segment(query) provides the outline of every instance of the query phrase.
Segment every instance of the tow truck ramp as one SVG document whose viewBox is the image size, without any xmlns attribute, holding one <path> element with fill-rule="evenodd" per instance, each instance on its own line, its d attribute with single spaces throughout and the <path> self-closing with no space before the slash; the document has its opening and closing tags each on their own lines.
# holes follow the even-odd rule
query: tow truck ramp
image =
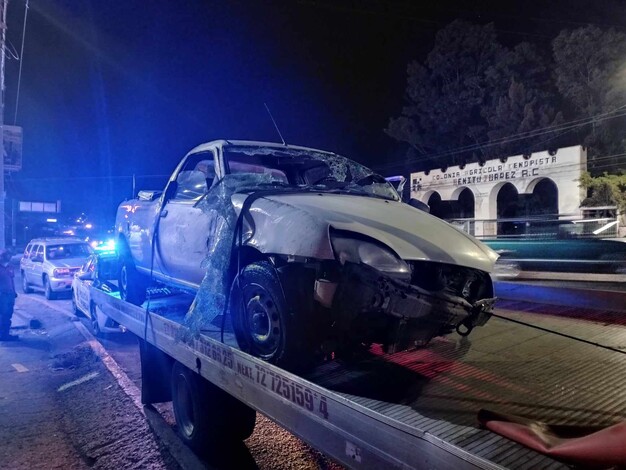
<svg viewBox="0 0 626 470">
<path fill-rule="evenodd" d="M 476 415 L 479 408 L 491 406 L 509 412 L 543 412 L 542 416 L 575 422 L 600 408 L 600 421 L 612 421 L 626 408 L 625 378 L 607 375 L 619 365 L 624 370 L 624 357 L 592 346 L 568 343 L 543 331 L 506 322 L 506 318 L 494 318 L 472 338 L 438 338 L 425 348 L 389 356 L 373 349 L 368 356 L 347 365 L 334 360 L 324 364 L 304 376 L 297 376 L 240 351 L 232 334 L 220 332 L 218 327 L 189 341 L 183 341 L 186 327 L 182 324 L 190 299 L 167 298 L 152 300 L 148 308 L 136 306 L 92 288 L 92 298 L 101 311 L 150 344 L 256 410 L 266 415 L 325 454 L 351 468 L 401 468 L 564 469 L 570 467 L 479 427 Z M 599 386 L 583 382 L 600 376 L 606 377 Z M 572 395 L 586 387 L 591 387 L 590 394 Z M 564 370 L 569 377 L 559 378 L 558 370 Z M 586 406 L 592 395 L 596 404 Z"/>
</svg>

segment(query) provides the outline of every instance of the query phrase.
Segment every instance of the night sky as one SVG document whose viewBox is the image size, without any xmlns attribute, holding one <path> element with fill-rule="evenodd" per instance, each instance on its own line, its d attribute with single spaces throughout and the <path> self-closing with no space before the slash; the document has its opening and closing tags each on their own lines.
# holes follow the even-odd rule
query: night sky
<svg viewBox="0 0 626 470">
<path fill-rule="evenodd" d="M 416 2 L 396 0 L 312 1 L 31 0 L 27 23 L 17 123 L 24 128 L 23 171 L 7 179 L 8 196 L 23 200 L 61 200 L 65 213 L 81 212 L 113 218 L 118 202 L 131 195 L 131 175 L 137 175 L 138 187 L 159 189 L 183 155 L 199 143 L 219 138 L 279 141 L 263 103 L 269 106 L 287 142 L 338 152 L 372 167 L 402 158 L 405 149 L 382 132 L 391 116 L 398 116 L 403 103 L 407 62 L 423 59 L 432 46 L 436 31 L 459 16 L 480 23 L 495 22 L 503 43 L 533 40 L 549 47 L 549 41 L 564 27 L 577 27 L 587 21 L 626 30 L 626 15 L 621 2 L 608 2 L 600 8 L 595 1 L 551 2 L 550 6 L 532 7 L 546 2 L 474 2 L 471 11 L 465 2 L 447 0 L 425 7 Z M 25 0 L 9 0 L 7 40 L 10 48 L 20 49 Z M 8 59 L 6 66 L 5 124 L 14 124 L 19 61 Z"/>
</svg>

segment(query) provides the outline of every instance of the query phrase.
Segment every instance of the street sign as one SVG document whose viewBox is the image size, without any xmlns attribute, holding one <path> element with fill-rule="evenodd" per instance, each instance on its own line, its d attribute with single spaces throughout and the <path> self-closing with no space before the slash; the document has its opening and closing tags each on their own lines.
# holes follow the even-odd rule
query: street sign
<svg viewBox="0 0 626 470">
<path fill-rule="evenodd" d="M 4 172 L 16 172 L 22 170 L 22 143 L 23 139 L 22 128 L 18 126 L 5 125 L 3 126 L 4 154 Z"/>
</svg>

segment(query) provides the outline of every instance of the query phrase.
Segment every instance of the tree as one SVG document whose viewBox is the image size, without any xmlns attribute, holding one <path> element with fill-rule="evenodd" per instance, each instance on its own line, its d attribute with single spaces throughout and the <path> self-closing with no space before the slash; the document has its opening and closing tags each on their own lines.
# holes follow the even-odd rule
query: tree
<svg viewBox="0 0 626 470">
<path fill-rule="evenodd" d="M 611 174 L 605 173 L 601 176 L 593 177 L 590 173 L 586 172 L 581 176 L 580 183 L 581 187 L 592 190 L 591 196 L 585 199 L 582 205 L 590 207 L 597 206 L 609 206 L 616 205 L 621 214 L 626 214 L 626 171 L 622 170 L 619 174 Z"/>
<path fill-rule="evenodd" d="M 540 127 L 557 123 L 563 118 L 551 107 L 552 97 L 548 67 L 530 44 L 523 43 L 510 50 L 498 42 L 493 24 L 481 26 L 457 19 L 437 33 L 434 46 L 423 63 L 413 62 L 409 64 L 405 98 L 406 104 L 400 116 L 390 119 L 386 132 L 394 139 L 410 144 L 410 159 L 428 160 L 427 166 L 457 164 L 473 158 L 483 160 L 517 151 L 521 153 L 527 148 L 529 140 L 510 140 L 511 136 Z"/>
<path fill-rule="evenodd" d="M 626 148 L 626 142 L 623 137 L 626 118 L 615 119 L 621 109 L 626 113 L 626 35 L 611 29 L 604 31 L 595 26 L 588 26 L 570 30 L 562 30 L 552 43 L 555 66 L 556 87 L 579 118 L 589 118 L 589 125 L 578 129 L 579 140 L 589 147 L 590 161 L 596 155 L 609 155 L 623 152 Z M 612 163 L 604 161 L 603 167 L 607 168 L 606 163 Z"/>
<path fill-rule="evenodd" d="M 486 133 L 490 148 L 489 156 L 502 155 L 511 155 L 558 147 L 562 143 L 557 134 L 550 132 L 537 135 L 536 131 L 553 127 L 563 123 L 563 114 L 555 110 L 556 90 L 553 84 L 546 58 L 539 55 L 535 47 L 525 42 L 517 45 L 510 53 L 508 63 L 498 65 L 504 68 L 503 75 L 509 77 L 509 87 L 503 95 L 500 90 L 494 90 L 493 101 L 484 104 L 482 111 L 488 125 Z M 502 143 L 495 145 L 496 141 Z"/>
</svg>

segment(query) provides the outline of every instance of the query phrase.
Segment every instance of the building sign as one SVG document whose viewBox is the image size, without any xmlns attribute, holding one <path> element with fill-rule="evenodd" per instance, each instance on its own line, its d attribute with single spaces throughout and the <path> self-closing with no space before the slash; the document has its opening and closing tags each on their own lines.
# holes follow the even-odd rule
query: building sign
<svg viewBox="0 0 626 470">
<path fill-rule="evenodd" d="M 31 212 L 40 213 L 42 212 L 57 213 L 61 211 L 61 201 L 53 202 L 40 202 L 24 201 L 20 201 L 18 206 L 20 212 Z"/>
<path fill-rule="evenodd" d="M 482 164 L 474 162 L 461 166 L 453 166 L 445 169 L 437 168 L 422 172 L 412 173 L 410 179 L 411 196 L 427 204 L 432 194 L 437 193 L 442 201 L 456 201 L 464 189 L 471 191 L 474 201 L 475 212 L 474 219 L 494 219 L 498 216 L 497 205 L 498 192 L 507 182 L 514 186 L 518 194 L 532 194 L 536 185 L 543 180 L 550 180 L 557 187 L 558 201 L 558 210 L 560 214 L 571 214 L 577 212 L 586 193 L 579 185 L 580 178 L 587 166 L 586 150 L 581 145 L 550 151 L 535 152 L 530 155 L 519 155 L 488 161 Z"/>
<path fill-rule="evenodd" d="M 18 126 L 4 125 L 3 128 L 4 156 L 4 172 L 16 172 L 22 170 L 22 140 L 23 136 L 22 132 L 22 128 Z"/>
<path fill-rule="evenodd" d="M 503 162 L 497 160 L 488 162 L 481 166 L 477 163 L 468 165 L 463 169 L 455 167 L 445 171 L 427 172 L 412 175 L 411 191 L 419 191 L 426 186 L 433 187 L 442 184 L 450 184 L 456 186 L 472 185 L 482 183 L 512 180 L 522 178 L 537 177 L 555 167 L 559 164 L 559 155 L 547 155 L 539 158 L 529 158 L 519 157 L 515 160 Z M 545 172 L 540 170 L 548 170 Z"/>
</svg>

